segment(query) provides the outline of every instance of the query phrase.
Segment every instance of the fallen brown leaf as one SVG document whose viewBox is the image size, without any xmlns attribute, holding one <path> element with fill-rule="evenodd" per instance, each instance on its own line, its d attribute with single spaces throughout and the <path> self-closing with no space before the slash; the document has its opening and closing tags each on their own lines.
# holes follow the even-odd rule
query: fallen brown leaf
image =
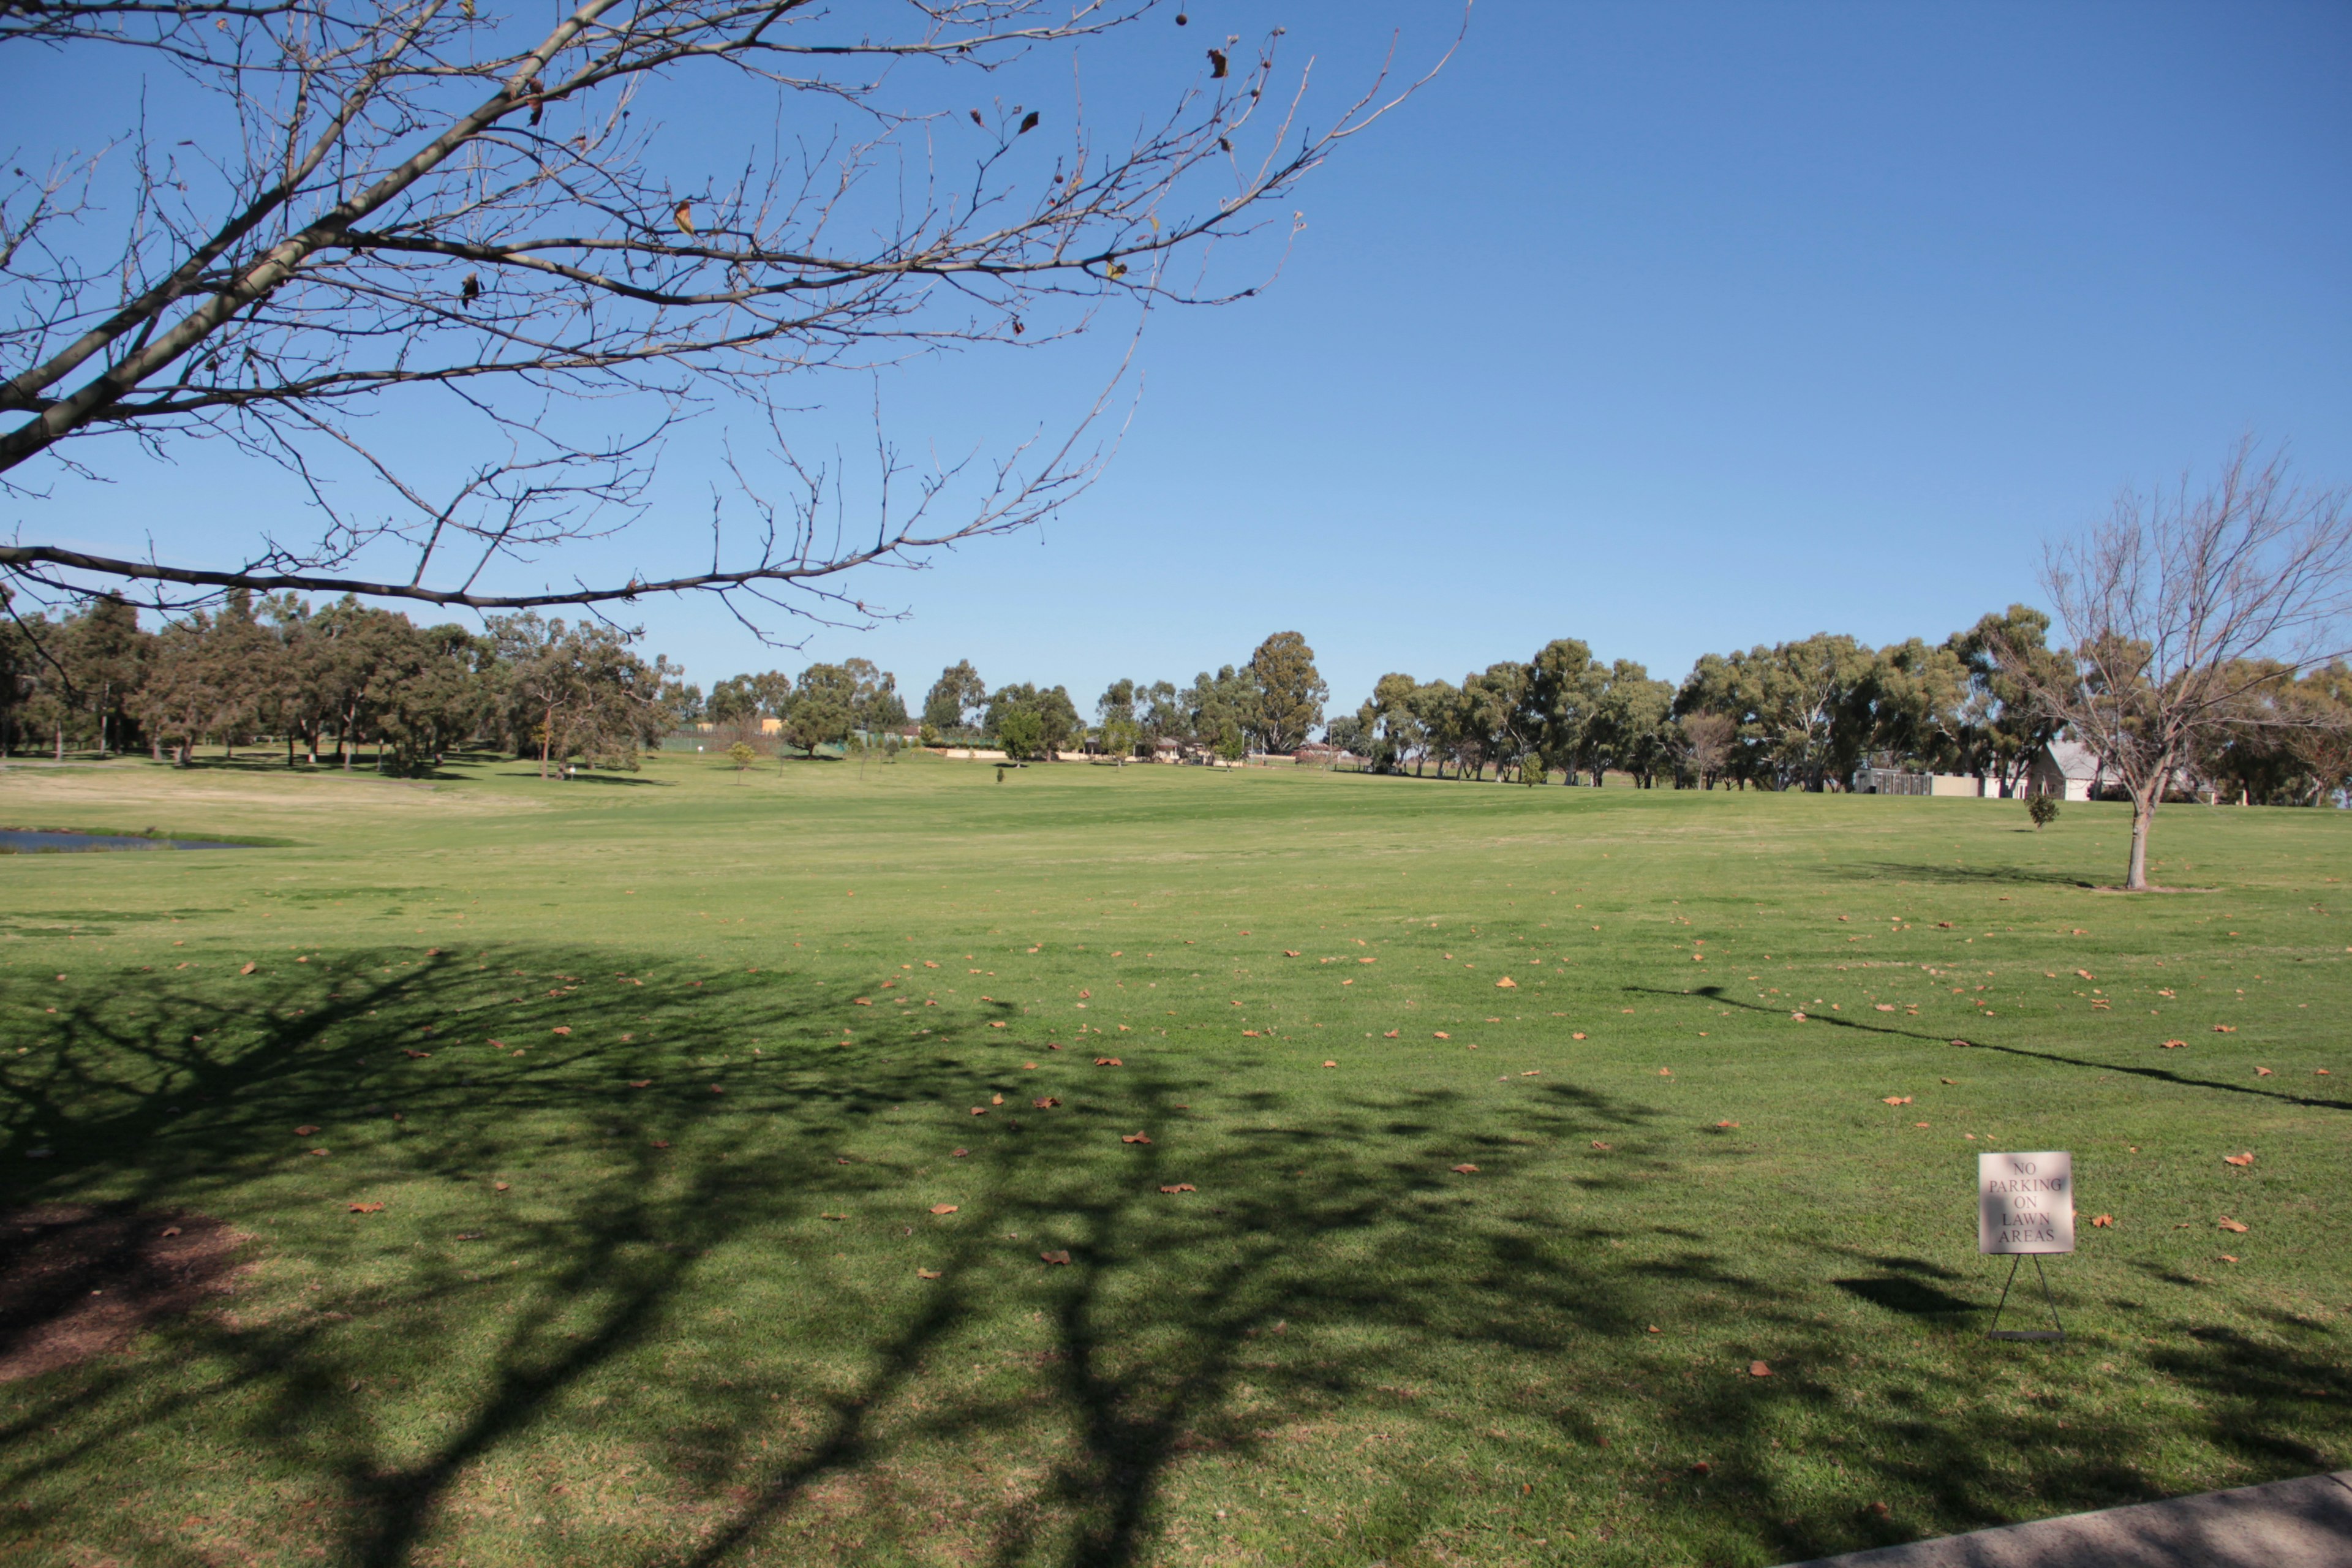
<svg viewBox="0 0 2352 1568">
<path fill-rule="evenodd" d="M 1094 1065 L 1100 1067 L 1119 1067 L 1124 1066 L 1122 1060 L 1115 1057 L 1099 1057 L 1094 1059 Z"/>
<path fill-rule="evenodd" d="M 1773 1375 L 1769 1363 L 1761 1360 L 1754 1360 L 1749 1363 L 1748 1372 L 1751 1376 L 1760 1378 Z"/>
<path fill-rule="evenodd" d="M 648 1079 L 629 1080 L 627 1086 L 634 1089 L 650 1087 L 654 1080 Z"/>
<path fill-rule="evenodd" d="M 928 1280 L 934 1280 L 942 1277 L 940 1271 L 919 1267 L 916 1271 L 918 1278 Z"/>
<path fill-rule="evenodd" d="M 1496 988 L 1517 988 L 1517 982 L 1511 977 L 1507 975 L 1498 979 L 1496 983 Z"/>
<path fill-rule="evenodd" d="M 2241 1167 L 2250 1166 L 2254 1161 L 2254 1155 L 2250 1150 L 2237 1154 L 2223 1157 L 2225 1163 Z"/>
<path fill-rule="evenodd" d="M 1197 1189 L 1194 1184 L 1187 1183 L 1161 1185 L 1160 1190 L 1162 1194 L 1171 1194 L 1196 1192 Z"/>
<path fill-rule="evenodd" d="M 2224 1215 L 2217 1222 L 2220 1228 L 2234 1234 L 2246 1234 L 2250 1228 L 2247 1225 Z"/>
<path fill-rule="evenodd" d="M 1740 1128 L 1740 1123 L 1735 1121 L 1720 1121 L 1715 1124 L 1717 1130 L 1731 1130 Z"/>
<path fill-rule="evenodd" d="M 1592 1141 L 1590 1145 L 1592 1150 L 1601 1152 L 1609 1152 L 1614 1146 L 1608 1142 L 1600 1141 Z"/>
<path fill-rule="evenodd" d="M 317 1125 L 304 1125 L 297 1127 L 294 1131 L 295 1135 L 299 1137 L 307 1137 L 314 1135 L 320 1130 Z"/>
<path fill-rule="evenodd" d="M 252 962 L 247 962 L 240 967 L 238 973 L 242 975 L 248 975 L 256 972 L 257 964 Z"/>
<path fill-rule="evenodd" d="M 1450 1039 L 1450 1034 L 1444 1031 L 1434 1031 L 1433 1037 L 1443 1040 L 1446 1039 Z"/>
<path fill-rule="evenodd" d="M 952 1204 L 940 1203 L 930 1206 L 929 1212 L 935 1215 L 945 1215 L 958 1212 L 960 1206 Z"/>
<path fill-rule="evenodd" d="M 1910 1104 L 1914 1102 L 1914 1097 L 1908 1096 L 1891 1096 L 1884 1098 L 1884 1102 L 1891 1106 L 1895 1106 Z"/>
<path fill-rule="evenodd" d="M 561 1037 L 569 1037 L 572 1031 L 569 1026 L 559 1026 L 554 1027 L 550 1031 L 554 1035 Z"/>
<path fill-rule="evenodd" d="M 1070 1261 L 1070 1254 L 1066 1250 L 1043 1251 L 1039 1254 L 1041 1260 L 1049 1265 L 1066 1266 Z"/>
<path fill-rule="evenodd" d="M 1150 1145 L 1152 1141 L 1147 1133 L 1139 1132 L 1121 1136 L 1121 1143 Z"/>
<path fill-rule="evenodd" d="M 1057 1097 L 1048 1096 L 1033 1100 L 1033 1108 L 1039 1110 L 1047 1110 L 1058 1107 L 1061 1103 Z"/>
<path fill-rule="evenodd" d="M 2232 1026 L 2217 1025 L 2212 1026 L 2212 1032 L 2221 1033 L 2231 1033 L 2237 1032 L 2237 1027 Z"/>
<path fill-rule="evenodd" d="M 386 1206 L 380 1200 L 370 1202 L 354 1202 L 349 1205 L 349 1213 L 369 1214 L 380 1212 Z"/>
<path fill-rule="evenodd" d="M 1451 1168 L 1455 1173 L 1477 1173 L 1481 1168 L 1472 1163 L 1460 1163 Z"/>
<path fill-rule="evenodd" d="M 2169 1049 L 2185 1047 L 2187 1041 L 2179 1039 L 2168 1039 L 2162 1043 L 2162 1048 Z"/>
<path fill-rule="evenodd" d="M 2102 1214 L 2093 1217 L 2091 1223 L 2094 1227 L 2104 1228 L 2114 1227 L 2115 1220 L 2111 1215 Z"/>
</svg>

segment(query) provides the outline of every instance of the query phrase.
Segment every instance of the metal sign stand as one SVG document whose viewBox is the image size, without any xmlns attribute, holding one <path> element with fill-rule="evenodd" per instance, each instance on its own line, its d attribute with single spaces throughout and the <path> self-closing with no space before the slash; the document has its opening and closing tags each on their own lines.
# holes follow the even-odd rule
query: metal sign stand
<svg viewBox="0 0 2352 1568">
<path fill-rule="evenodd" d="M 2013 1255 L 2011 1272 L 2004 1287 L 1988 1338 L 1992 1340 L 2052 1342 L 2064 1340 L 2066 1336 L 2038 1255 L 2033 1255 L 2037 1272 L 2054 1326 L 2053 1330 L 2000 1330 L 1999 1325 L 2002 1310 L 2024 1255 Z"/>
</svg>

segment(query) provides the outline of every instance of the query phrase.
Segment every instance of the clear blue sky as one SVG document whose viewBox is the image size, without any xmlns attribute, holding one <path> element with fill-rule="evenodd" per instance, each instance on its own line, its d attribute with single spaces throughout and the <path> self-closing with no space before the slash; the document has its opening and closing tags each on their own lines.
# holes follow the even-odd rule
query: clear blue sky
<svg viewBox="0 0 2352 1568">
<path fill-rule="evenodd" d="M 2352 483 L 2352 11 L 2346 5 L 1570 5 L 1553 0 L 1481 0 L 1458 58 L 1423 93 L 1316 176 L 1299 201 L 1310 224 L 1275 289 L 1236 308 L 1159 316 L 1143 343 L 1144 390 L 1118 461 L 1093 492 L 1034 536 L 975 545 L 926 573 L 874 584 L 911 616 L 871 633 L 815 632 L 801 654 L 768 651 L 703 605 L 645 606 L 649 646 L 684 659 L 696 678 L 864 654 L 919 697 L 945 662 L 970 657 L 990 681 L 1066 682 L 1084 710 L 1112 677 L 1188 679 L 1289 627 L 1307 635 L 1342 708 L 1390 668 L 1449 679 L 1567 635 L 1678 679 L 1699 653 L 1834 629 L 1876 643 L 1945 633 L 2034 591 L 2041 540 L 2095 518 L 2118 488 L 2210 462 L 2242 431 L 2291 444 L 2309 479 Z M 1444 1 L 1198 0 L 1183 46 L 1279 22 L 1343 82 L 1404 26 L 1406 58 L 1427 58 L 1452 27 Z M 1085 401 L 1107 344 L 1075 355 L 949 362 L 885 384 L 895 434 L 913 445 L 977 405 L 1047 417 Z M 62 530 L 14 505 L 26 531 L 120 537 L 120 508 L 173 506 L 200 528 L 226 527 L 217 465 L 175 491 L 142 476 L 104 495 L 61 488 Z M 699 529 L 709 503 L 691 444 L 671 482 L 667 526 Z"/>
</svg>

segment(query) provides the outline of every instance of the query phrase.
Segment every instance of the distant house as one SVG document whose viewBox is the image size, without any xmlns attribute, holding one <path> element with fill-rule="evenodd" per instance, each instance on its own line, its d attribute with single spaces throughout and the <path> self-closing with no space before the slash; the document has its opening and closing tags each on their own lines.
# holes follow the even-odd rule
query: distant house
<svg viewBox="0 0 2352 1568">
<path fill-rule="evenodd" d="M 1963 774 L 1931 774 L 1882 767 L 1866 767 L 1856 771 L 1852 786 L 1853 792 L 1894 795 L 1924 795 L 1944 797 L 1966 797 L 1998 796 L 1999 781 Z"/>
<path fill-rule="evenodd" d="M 2028 772 L 2025 793 L 2029 796 L 2049 795 L 2067 801 L 2088 801 L 2095 798 L 2103 782 L 2103 765 L 2097 755 L 2078 742 L 2062 740 L 2051 742 L 2033 761 Z"/>
</svg>

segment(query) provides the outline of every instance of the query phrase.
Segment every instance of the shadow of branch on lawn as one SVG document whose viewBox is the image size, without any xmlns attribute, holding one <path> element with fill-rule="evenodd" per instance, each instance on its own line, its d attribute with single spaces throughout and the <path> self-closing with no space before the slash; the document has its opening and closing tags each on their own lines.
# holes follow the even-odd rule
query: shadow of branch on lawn
<svg viewBox="0 0 2352 1568">
<path fill-rule="evenodd" d="M 196 1564 L 218 1554 L 184 1520 L 226 1454 L 238 1474 L 205 1504 L 245 1538 L 300 1538 L 363 1568 L 442 1558 L 712 1565 L 781 1552 L 805 1561 L 966 1561 L 1119 1568 L 1201 1540 L 1202 1489 L 1239 1500 L 1289 1475 L 1381 1477 L 1331 1562 L 1408 1556 L 1495 1521 L 1496 1478 L 1455 1468 L 1455 1427 L 1513 1426 L 1531 1521 L 1592 1518 L 1668 1557 L 1727 1535 L 1786 1558 L 2008 1518 L 2015 1480 L 1990 1458 L 2034 1433 L 2091 1455 L 2042 1481 L 2036 1506 L 2088 1508 L 2147 1496 L 2129 1433 L 2089 1438 L 1983 1405 L 1965 1366 L 1911 1365 L 1874 1405 L 1854 1404 L 1819 1319 L 1831 1290 L 1928 1336 L 1953 1334 L 1934 1265 L 1893 1255 L 1837 1258 L 1872 1272 L 1818 1289 L 1776 1282 L 1730 1234 L 1661 1211 L 1654 1195 L 1741 1155 L 1680 1136 L 1653 1108 L 1556 1076 L 1489 1092 L 1433 1087 L 1296 1094 L 1279 1088 L 1286 1044 L 1253 1045 L 1248 1061 L 1131 1045 L 1116 1070 L 942 1011 L 934 1034 L 785 975 L 690 975 L 559 948 L 501 955 L 499 971 L 390 951 L 196 985 L 167 974 L 100 981 L 63 1005 L 41 1052 L 0 1062 L 0 1152 L 26 1199 L 101 1193 L 124 1214 L 200 1208 L 235 1216 L 255 1268 L 229 1311 L 180 1320 L 137 1350 L 20 1384 L 0 1434 L 0 1530 L 30 1541 L 58 1531 L 143 1563 Z M 2176 1375 L 2215 1391 L 2216 1428 L 2233 1379 L 2269 1400 L 2350 1392 L 2326 1352 L 2282 1340 L 2187 1339 Z M 1914 1485 L 1941 1500 L 1932 1521 L 1821 1511 L 1780 1442 L 1836 1444 L 1853 1486 Z M 2266 1419 L 2221 1438 L 2257 1464 L 2289 1463 L 2296 1443 Z M 1731 1335 L 1738 1365 L 1695 1367 L 1660 1324 Z M 74 1500 L 98 1470 L 121 1476 L 101 1511 Z M 1679 1436 L 1664 1453 L 1628 1440 L 1636 1420 Z M 19 1152 L 36 1135 L 55 1152 L 27 1182 Z M 1568 1220 L 1557 1196 L 1560 1151 L 1575 1151 Z M 1744 1376 L 1747 1355 L 1775 1357 L 1777 1376 Z M 203 1431 L 194 1454 L 152 1434 Z"/>
</svg>

